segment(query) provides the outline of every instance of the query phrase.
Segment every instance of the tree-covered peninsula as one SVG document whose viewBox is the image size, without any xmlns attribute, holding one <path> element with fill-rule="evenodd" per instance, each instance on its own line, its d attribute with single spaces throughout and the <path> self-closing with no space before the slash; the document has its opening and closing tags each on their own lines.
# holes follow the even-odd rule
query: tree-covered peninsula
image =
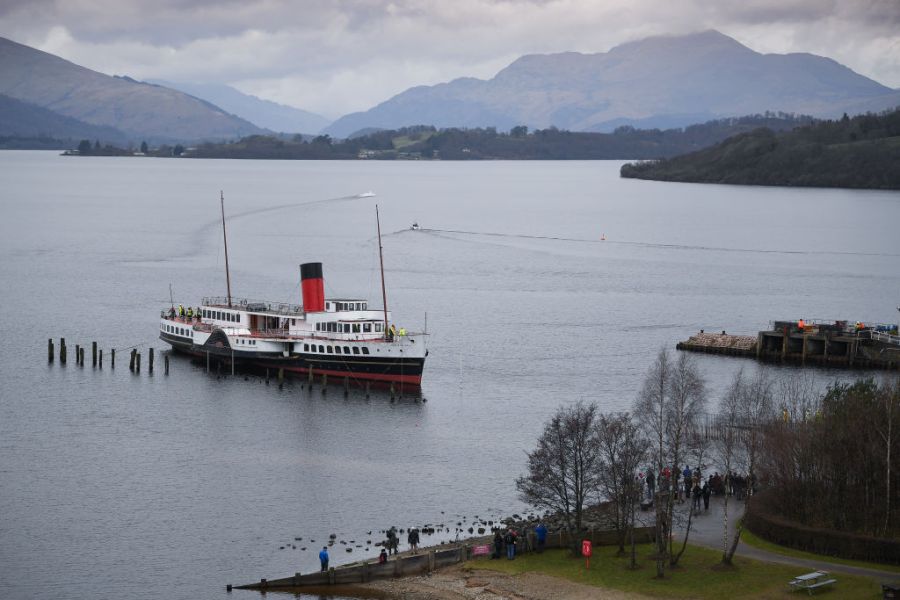
<svg viewBox="0 0 900 600">
<path fill-rule="evenodd" d="M 791 131 L 775 132 L 766 127 L 733 136 L 711 147 L 671 158 L 623 165 L 621 177 L 680 182 L 885 189 L 900 189 L 900 109 L 879 114 L 869 114 L 832 120 L 817 121 Z"/>
<path fill-rule="evenodd" d="M 372 130 L 344 139 L 334 139 L 326 135 L 282 137 L 255 135 L 230 143 L 205 143 L 186 150 L 183 156 L 194 158 L 216 158 L 328 160 L 359 159 L 392 160 L 558 160 L 651 159 L 668 157 L 704 148 L 738 133 L 765 127 L 775 130 L 787 130 L 813 121 L 812 117 L 782 113 L 763 114 L 716 120 L 681 128 L 665 129 L 637 129 L 625 125 L 610 133 L 576 132 L 550 128 L 530 131 L 526 126 L 518 126 L 505 133 L 492 127 L 468 129 L 454 128 L 439 129 L 432 126 L 407 127 L 397 130 Z"/>
</svg>

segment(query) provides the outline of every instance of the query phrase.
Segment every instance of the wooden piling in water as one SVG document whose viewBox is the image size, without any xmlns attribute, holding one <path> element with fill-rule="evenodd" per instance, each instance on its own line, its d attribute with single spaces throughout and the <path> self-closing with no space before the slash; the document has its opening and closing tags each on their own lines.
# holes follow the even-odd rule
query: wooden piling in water
<svg viewBox="0 0 900 600">
<path fill-rule="evenodd" d="M 268 385 L 269 385 L 270 381 L 269 369 L 267 368 L 266 367 L 265 376 L 265 384 Z"/>
<path fill-rule="evenodd" d="M 98 361 L 98 365 L 100 369 L 102 369 L 103 363 L 103 350 L 101 349 L 99 350 Z"/>
<path fill-rule="evenodd" d="M 92 341 L 92 366 L 95 367 L 97 366 L 98 352 L 97 342 L 96 341 Z"/>
<path fill-rule="evenodd" d="M 350 383 L 349 376 L 348 376 L 344 378 L 344 395 L 346 398 L 349 394 L 349 389 Z"/>
<path fill-rule="evenodd" d="M 84 354 L 85 350 L 82 346 L 79 351 L 79 362 L 80 366 L 84 367 Z"/>
<path fill-rule="evenodd" d="M 76 344 L 75 349 L 75 353 L 76 365 L 80 365 L 80 345 Z"/>
<path fill-rule="evenodd" d="M 130 353 L 129 368 L 132 372 L 135 370 L 135 360 L 136 350 L 132 349 Z"/>
<path fill-rule="evenodd" d="M 148 361 L 148 373 L 152 373 L 153 372 L 154 362 L 154 348 L 151 347 L 149 350 Z"/>
<path fill-rule="evenodd" d="M 370 382 L 368 381 L 366 381 L 365 388 L 365 397 L 368 399 L 370 396 Z"/>
<path fill-rule="evenodd" d="M 60 360 L 61 364 L 65 364 L 67 359 L 67 351 L 65 342 L 65 338 L 60 338 L 60 348 L 59 352 Z"/>
<path fill-rule="evenodd" d="M 140 373 L 141 358 L 141 354 L 140 353 L 136 353 L 135 369 L 137 373 Z"/>
<path fill-rule="evenodd" d="M 327 393 L 327 380 L 328 376 L 326 372 L 322 377 L 322 392 L 323 394 Z"/>
<path fill-rule="evenodd" d="M 279 384 L 280 385 L 282 385 L 284 380 L 284 369 L 279 367 L 277 375 Z"/>
<path fill-rule="evenodd" d="M 110 358 L 111 368 L 115 369 L 115 349 L 111 349 L 111 356 Z"/>
<path fill-rule="evenodd" d="M 167 375 L 169 374 L 169 358 L 168 354 L 164 354 L 164 374 Z"/>
<path fill-rule="evenodd" d="M 54 346 L 52 338 L 51 338 L 49 339 L 48 340 L 48 363 L 53 363 L 54 359 Z"/>
</svg>

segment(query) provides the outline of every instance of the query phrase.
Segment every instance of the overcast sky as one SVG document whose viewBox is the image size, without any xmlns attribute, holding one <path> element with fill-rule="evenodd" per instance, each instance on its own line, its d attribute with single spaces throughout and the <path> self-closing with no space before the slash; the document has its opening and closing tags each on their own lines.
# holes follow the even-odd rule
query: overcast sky
<svg viewBox="0 0 900 600">
<path fill-rule="evenodd" d="M 247 93 L 334 117 L 352 111 L 366 109 L 414 85 L 433 84 L 463 76 L 488 78 L 522 54 L 568 51 L 603 52 L 620 43 L 658 34 L 676 34 L 715 28 L 759 52 L 807 52 L 827 56 L 890 87 L 900 88 L 900 0 L 429 0 L 0 0 L 0 34 L 104 73 L 183 81 L 228 83 Z"/>
</svg>

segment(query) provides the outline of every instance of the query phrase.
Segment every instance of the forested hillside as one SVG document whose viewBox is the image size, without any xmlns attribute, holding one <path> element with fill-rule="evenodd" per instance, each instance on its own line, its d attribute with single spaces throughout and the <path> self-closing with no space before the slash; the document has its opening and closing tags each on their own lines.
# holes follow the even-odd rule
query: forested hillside
<svg viewBox="0 0 900 600">
<path fill-rule="evenodd" d="M 784 130 L 813 122 L 811 117 L 770 113 L 767 114 L 717 120 L 684 128 L 641 130 L 623 126 L 612 133 L 571 132 L 552 128 L 529 132 L 528 127 L 518 126 L 505 133 L 492 128 L 461 129 L 453 128 L 439 130 L 429 125 L 373 132 L 362 136 L 336 141 L 325 135 L 310 140 L 300 137 L 286 139 L 269 136 L 251 136 L 234 143 L 201 145 L 187 154 L 194 157 L 225 158 L 324 159 L 426 159 L 471 160 L 500 159 L 513 160 L 628 159 L 647 159 L 668 157 L 709 146 L 739 132 L 748 132 L 761 127 Z"/>
<path fill-rule="evenodd" d="M 900 109 L 880 114 L 870 114 L 816 122 L 804 127 L 779 133 L 763 128 L 734 136 L 712 147 L 671 159 L 624 165 L 621 170 L 622 177 L 682 182 L 893 189 L 900 189 Z"/>
</svg>

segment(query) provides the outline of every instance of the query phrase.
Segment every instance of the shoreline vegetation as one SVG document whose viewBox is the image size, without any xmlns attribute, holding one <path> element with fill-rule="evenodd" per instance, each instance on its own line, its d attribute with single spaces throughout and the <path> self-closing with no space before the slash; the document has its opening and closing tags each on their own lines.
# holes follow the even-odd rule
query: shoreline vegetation
<svg viewBox="0 0 900 600">
<path fill-rule="evenodd" d="M 424 125 L 391 130 L 366 131 L 346 139 L 334 139 L 327 135 L 254 135 L 230 142 L 209 142 L 187 147 L 180 145 L 149 148 L 143 143 L 139 155 L 159 157 L 255 159 L 278 160 L 628 160 L 633 159 L 644 160 L 666 158 L 702 149 L 737 134 L 763 128 L 781 132 L 815 121 L 809 116 L 768 112 L 764 114 L 715 120 L 682 128 L 665 129 L 638 129 L 625 125 L 610 133 L 574 132 L 552 128 L 533 130 L 521 125 L 502 133 L 493 127 L 472 129 L 456 128 L 439 129 Z M 138 151 L 132 148 L 121 148 L 99 141 L 82 140 L 76 151 L 71 142 L 60 147 L 70 147 L 69 154 L 86 156 L 101 155 L 134 155 Z M 43 139 L 39 146 L 46 149 L 48 141 Z M 17 147 L 23 147 L 20 139 Z"/>
<path fill-rule="evenodd" d="M 900 108 L 878 114 L 868 114 L 823 121 L 807 116 L 782 113 L 770 113 L 710 121 L 706 123 L 667 130 L 620 127 L 611 133 L 574 132 L 550 128 L 531 131 L 525 126 L 514 127 L 508 132 L 498 132 L 496 128 L 442 129 L 424 125 L 391 130 L 366 131 L 355 137 L 337 140 L 325 135 L 255 135 L 229 142 L 209 142 L 187 147 L 181 144 L 150 147 L 145 142 L 126 148 L 83 139 L 74 149 L 71 141 L 59 141 L 60 147 L 70 146 L 63 154 L 73 156 L 120 156 L 273 160 L 633 160 L 620 168 L 622 178 L 676 182 L 870 189 L 900 189 Z M 52 149 L 56 143 L 51 138 L 7 138 L 0 138 L 0 149 Z"/>
<path fill-rule="evenodd" d="M 900 109 L 876 114 L 861 115 L 850 118 L 846 114 L 839 120 L 817 121 L 790 131 L 776 132 L 766 128 L 738 134 L 708 148 L 672 158 L 622 165 L 621 177 L 673 182 L 782 186 L 860 188 L 871 189 L 900 189 Z"/>
</svg>

